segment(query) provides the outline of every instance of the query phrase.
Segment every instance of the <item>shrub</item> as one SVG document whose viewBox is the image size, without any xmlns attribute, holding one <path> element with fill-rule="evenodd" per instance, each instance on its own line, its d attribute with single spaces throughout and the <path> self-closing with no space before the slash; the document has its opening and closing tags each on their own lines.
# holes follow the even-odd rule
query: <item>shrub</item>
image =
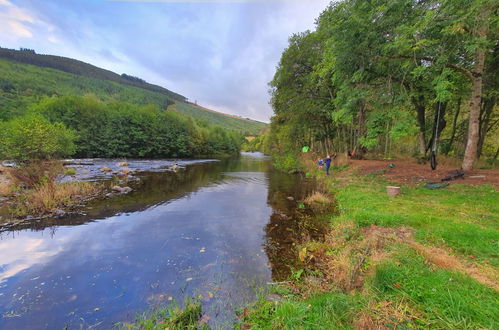
<svg viewBox="0 0 499 330">
<path fill-rule="evenodd" d="M 25 162 L 33 160 L 41 160 L 48 159 L 70 155 L 75 151 L 74 141 L 75 137 L 73 131 L 68 129 L 61 123 L 51 123 L 46 119 L 40 115 L 34 114 L 29 114 L 0 124 L 0 158 L 13 159 L 20 162 Z"/>
</svg>

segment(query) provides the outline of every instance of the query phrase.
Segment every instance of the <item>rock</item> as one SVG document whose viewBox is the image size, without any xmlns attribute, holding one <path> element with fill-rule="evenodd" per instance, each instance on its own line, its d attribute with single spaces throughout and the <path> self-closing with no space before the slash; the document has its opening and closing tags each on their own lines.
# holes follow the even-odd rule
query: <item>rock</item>
<svg viewBox="0 0 499 330">
<path fill-rule="evenodd" d="M 115 196 L 113 195 L 115 194 L 110 193 L 108 193 L 104 196 L 108 198 Z"/>
<path fill-rule="evenodd" d="M 307 276 L 304 278 L 304 282 L 315 284 L 321 283 L 326 281 L 325 280 L 325 279 L 312 276 Z"/>
<path fill-rule="evenodd" d="M 9 167 L 13 168 L 18 166 L 17 165 L 14 161 L 3 160 L 5 161 L 2 161 L 1 165 L 4 167 Z"/>
<path fill-rule="evenodd" d="M 127 167 L 128 165 L 128 163 L 126 162 L 122 162 L 118 163 L 118 166 L 121 167 Z"/>
<path fill-rule="evenodd" d="M 121 174 L 126 175 L 127 175 L 133 172 L 133 171 L 128 168 L 125 168 L 121 170 Z"/>
<path fill-rule="evenodd" d="M 289 200 L 292 201 L 294 200 L 294 197 L 290 196 L 286 198 Z"/>
<path fill-rule="evenodd" d="M 268 301 L 273 302 L 278 302 L 283 300 L 283 297 L 281 295 L 275 294 L 271 293 L 273 294 L 269 294 L 264 298 Z"/>
<path fill-rule="evenodd" d="M 55 217 L 61 218 L 65 216 L 66 215 L 66 211 L 65 211 L 61 209 L 58 209 L 53 212 L 53 213 Z"/>
<path fill-rule="evenodd" d="M 126 194 L 132 191 L 132 188 L 128 187 L 123 187 L 122 190 L 121 194 L 122 192 L 122 194 Z"/>
<path fill-rule="evenodd" d="M 209 315 L 204 314 L 199 320 L 198 322 L 198 326 L 202 328 L 203 327 L 208 324 L 209 320 L 211 319 Z"/>
<path fill-rule="evenodd" d="M 121 194 L 126 194 L 132 191 L 132 188 L 128 187 L 121 187 L 117 185 L 112 187 L 112 190 Z"/>
<path fill-rule="evenodd" d="M 100 168 L 100 171 L 103 172 L 111 172 L 112 170 L 111 168 L 107 167 L 104 167 Z"/>
</svg>

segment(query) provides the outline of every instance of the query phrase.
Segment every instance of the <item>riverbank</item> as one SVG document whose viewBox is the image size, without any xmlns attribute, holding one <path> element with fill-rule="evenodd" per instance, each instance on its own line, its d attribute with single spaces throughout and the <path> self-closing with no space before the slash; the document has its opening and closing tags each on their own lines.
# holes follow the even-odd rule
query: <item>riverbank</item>
<svg viewBox="0 0 499 330">
<path fill-rule="evenodd" d="M 111 198 L 117 195 L 127 194 L 140 186 L 140 175 L 149 172 L 179 171 L 184 169 L 187 165 L 214 160 L 131 160 L 127 161 L 108 159 L 68 159 L 59 161 L 47 161 L 28 164 L 20 168 L 13 166 L 0 166 L 0 226 L 4 228 L 10 226 L 14 226 L 27 221 L 39 221 L 43 219 L 54 217 L 59 218 L 78 213 L 92 200 Z"/>
<path fill-rule="evenodd" d="M 380 162 L 367 166 L 354 162 L 326 178 L 309 160 L 307 167 L 310 173 L 318 178 L 336 198 L 338 205 L 338 214 L 329 214 L 330 231 L 322 241 L 310 241 L 296 247 L 301 264 L 290 282 L 270 287 L 271 294 L 264 297 L 241 313 L 240 328 L 292 328 L 315 329 L 348 328 L 370 329 L 401 328 L 495 328 L 499 323 L 496 312 L 499 308 L 499 262 L 497 253 L 499 209 L 497 202 L 499 194 L 493 184 L 464 185 L 456 180 L 443 189 L 433 190 L 426 188 L 414 174 L 396 177 L 393 173 L 401 163 L 393 160 L 395 167 L 389 167 L 389 162 Z M 388 196 L 385 189 L 395 181 L 402 188 L 399 196 Z M 497 173 L 491 172 L 476 174 L 492 177 Z M 484 180 L 482 176 L 470 179 Z"/>
</svg>

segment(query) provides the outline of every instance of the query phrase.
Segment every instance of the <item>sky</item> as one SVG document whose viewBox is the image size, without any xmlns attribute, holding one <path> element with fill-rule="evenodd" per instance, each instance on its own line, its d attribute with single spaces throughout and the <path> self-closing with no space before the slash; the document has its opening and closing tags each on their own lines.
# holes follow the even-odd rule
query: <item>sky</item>
<svg viewBox="0 0 499 330">
<path fill-rule="evenodd" d="M 185 96 L 191 101 L 214 110 L 268 122 L 272 112 L 269 102 L 268 83 L 272 78 L 283 50 L 287 47 L 288 39 L 292 34 L 314 28 L 314 21 L 328 5 L 331 0 L 198 0 L 194 1 L 150 0 L 0 0 L 0 46 L 6 48 L 32 48 L 38 53 L 70 57 L 119 73 L 127 73 L 167 88 Z"/>
</svg>

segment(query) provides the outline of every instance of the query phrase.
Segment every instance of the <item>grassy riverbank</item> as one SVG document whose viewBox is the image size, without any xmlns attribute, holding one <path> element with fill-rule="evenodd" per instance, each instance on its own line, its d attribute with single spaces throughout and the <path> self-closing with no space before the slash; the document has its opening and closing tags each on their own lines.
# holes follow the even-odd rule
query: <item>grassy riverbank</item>
<svg viewBox="0 0 499 330">
<path fill-rule="evenodd" d="M 37 218 L 41 218 L 53 215 L 58 215 L 60 216 L 91 199 L 95 198 L 103 193 L 104 189 L 101 185 L 90 182 L 77 181 L 59 182 L 55 179 L 63 174 L 70 175 L 74 174 L 74 169 L 64 169 L 61 161 L 46 161 L 42 162 L 35 162 L 19 168 L 10 168 L 0 167 L 0 197 L 7 199 L 8 203 L 2 206 L 0 203 L 0 210 L 14 219 L 21 219 L 29 216 Z M 5 221 L 12 222 L 12 219 L 2 220 L 0 216 L 0 225 Z"/>
<path fill-rule="evenodd" d="M 243 313 L 240 328 L 291 328 L 314 329 L 349 328 L 375 329 L 382 328 L 496 328 L 499 324 L 496 311 L 499 310 L 499 279 L 497 247 L 499 236 L 498 222 L 499 218 L 498 192 L 493 186 L 485 185 L 474 187 L 455 184 L 440 190 L 430 190 L 419 185 L 401 185 L 402 194 L 394 197 L 387 196 L 385 187 L 391 183 L 377 174 L 363 175 L 351 169 L 327 177 L 310 167 L 338 201 L 338 213 L 328 215 L 331 220 L 330 232 L 324 241 L 307 243 L 297 247 L 302 269 L 291 283 L 271 288 L 280 298 L 270 300 L 263 298 Z"/>
</svg>

